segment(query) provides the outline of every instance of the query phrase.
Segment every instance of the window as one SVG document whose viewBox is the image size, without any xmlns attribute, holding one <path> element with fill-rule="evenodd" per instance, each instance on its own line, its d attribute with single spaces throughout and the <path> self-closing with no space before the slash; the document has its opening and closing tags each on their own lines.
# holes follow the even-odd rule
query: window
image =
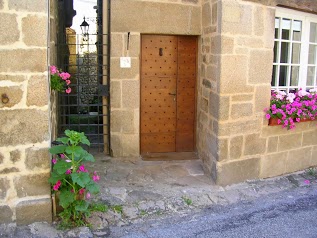
<svg viewBox="0 0 317 238">
<path fill-rule="evenodd" d="M 274 56 L 273 64 L 272 89 L 282 90 L 287 92 L 301 88 L 308 90 L 317 86 L 316 78 L 317 80 L 317 15 L 299 12 L 292 10 L 278 8 L 276 12 L 275 25 Z"/>
</svg>

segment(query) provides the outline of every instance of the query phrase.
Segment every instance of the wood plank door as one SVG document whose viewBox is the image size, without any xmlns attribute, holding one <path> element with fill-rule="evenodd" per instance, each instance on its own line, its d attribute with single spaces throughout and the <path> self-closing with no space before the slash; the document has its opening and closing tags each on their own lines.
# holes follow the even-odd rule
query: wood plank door
<svg viewBox="0 0 317 238">
<path fill-rule="evenodd" d="M 141 70 L 141 110 L 140 114 L 141 146 L 141 154 L 159 152 L 173 152 L 194 151 L 195 98 L 196 64 L 197 44 L 196 37 L 184 36 L 148 35 L 142 35 Z"/>
</svg>

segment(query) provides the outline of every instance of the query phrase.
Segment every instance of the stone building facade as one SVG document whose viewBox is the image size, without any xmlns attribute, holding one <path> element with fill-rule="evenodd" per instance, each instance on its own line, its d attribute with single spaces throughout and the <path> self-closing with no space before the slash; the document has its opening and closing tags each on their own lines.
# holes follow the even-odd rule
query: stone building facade
<svg viewBox="0 0 317 238">
<path fill-rule="evenodd" d="M 313 0 L 117 0 L 111 2 L 111 83 L 110 87 L 111 103 L 111 148 L 115 157 L 140 155 L 140 70 L 141 38 L 143 34 L 164 35 L 189 35 L 197 37 L 198 47 L 197 60 L 195 143 L 195 150 L 203 162 L 206 173 L 218 184 L 225 185 L 251 179 L 272 177 L 317 165 L 317 135 L 315 122 L 307 122 L 298 124 L 295 130 L 287 130 L 280 127 L 270 127 L 264 116 L 263 109 L 269 106 L 273 58 L 274 36 L 274 21 L 277 8 L 293 8 L 300 14 L 317 14 L 317 3 Z M 51 140 L 56 135 L 56 95 L 49 92 L 49 81 L 48 66 L 56 63 L 56 1 L 0 0 L 1 29 L 0 44 L 0 223 L 14 222 L 25 224 L 40 220 L 52 221 L 50 190 L 47 180 L 50 172 L 50 158 L 48 151 Z M 131 68 L 120 68 L 119 59 L 123 56 L 130 56 L 132 60 Z M 128 32 L 130 37 L 128 50 Z"/>
<path fill-rule="evenodd" d="M 0 223 L 15 222 L 19 225 L 26 224 L 36 221 L 52 221 L 50 186 L 47 181 L 50 173 L 50 158 L 48 152 L 50 145 L 51 127 L 50 110 L 50 97 L 48 83 L 48 68 L 49 56 L 54 63 L 54 42 L 50 43 L 50 40 L 54 41 L 54 37 L 49 38 L 49 21 L 54 22 L 55 1 L 51 1 L 51 11 L 50 15 L 48 1 L 37 0 L 33 1 L 0 0 L 1 31 L 0 42 L 0 124 Z M 54 26 L 50 31 L 54 35 Z"/>
<path fill-rule="evenodd" d="M 269 106 L 272 75 L 275 13 L 277 8 L 292 8 L 303 14 L 317 14 L 317 5 L 315 1 L 278 0 L 274 1 L 220 0 L 204 0 L 136 1 L 119 0 L 112 3 L 111 102 L 111 133 L 113 156 L 138 156 L 140 152 L 140 42 L 141 34 L 186 35 L 197 35 L 199 48 L 197 65 L 198 69 L 196 103 L 196 151 L 203 161 L 206 172 L 220 185 L 225 185 L 251 179 L 271 177 L 304 169 L 317 164 L 316 150 L 317 150 L 316 122 L 299 123 L 295 130 L 287 130 L 280 127 L 270 127 L 262 111 Z M 119 57 L 128 55 L 132 58 L 132 67 L 128 69 L 119 69 Z M 129 53 L 126 48 L 128 32 L 131 32 Z"/>
</svg>

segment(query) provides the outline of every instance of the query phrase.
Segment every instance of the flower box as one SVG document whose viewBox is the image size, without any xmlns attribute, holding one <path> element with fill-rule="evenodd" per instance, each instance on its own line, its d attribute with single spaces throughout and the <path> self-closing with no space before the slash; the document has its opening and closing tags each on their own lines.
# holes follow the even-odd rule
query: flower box
<svg viewBox="0 0 317 238">
<path fill-rule="evenodd" d="M 278 118 L 270 118 L 268 121 L 268 125 L 271 126 L 275 126 L 282 125 L 282 121 L 279 125 L 278 122 Z M 301 122 L 297 122 L 295 123 L 307 122 L 314 121 L 317 119 L 313 120 L 309 118 L 304 118 L 299 121 Z"/>
</svg>

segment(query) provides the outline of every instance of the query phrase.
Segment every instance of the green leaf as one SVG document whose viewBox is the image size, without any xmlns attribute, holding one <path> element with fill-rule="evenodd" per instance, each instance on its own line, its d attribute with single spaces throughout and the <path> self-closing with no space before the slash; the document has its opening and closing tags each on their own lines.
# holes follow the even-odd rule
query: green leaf
<svg viewBox="0 0 317 238">
<path fill-rule="evenodd" d="M 68 137 L 64 137 L 60 138 L 57 138 L 56 141 L 61 142 L 66 145 L 68 143 L 69 139 Z"/>
<path fill-rule="evenodd" d="M 81 137 L 81 142 L 82 144 L 86 144 L 86 145 L 90 146 L 90 142 L 87 137 L 83 134 Z"/>
<path fill-rule="evenodd" d="M 67 208 L 73 201 L 74 203 L 75 197 L 74 193 L 71 192 L 67 190 L 61 190 L 60 197 L 59 196 L 60 200 L 59 204 L 64 208 Z"/>
<path fill-rule="evenodd" d="M 50 178 L 47 180 L 52 184 L 56 184 L 57 181 L 60 180 L 64 179 L 66 176 L 66 174 L 59 174 L 56 172 L 52 172 Z"/>
<path fill-rule="evenodd" d="M 65 172 L 69 169 L 70 169 L 72 164 L 67 162 L 63 160 L 58 160 L 58 162 L 54 165 L 53 170 L 57 172 L 59 174 L 65 174 Z"/>
<path fill-rule="evenodd" d="M 85 150 L 84 150 L 81 155 L 79 159 L 82 159 L 82 161 L 86 161 L 95 162 L 95 160 L 92 154 L 89 153 Z"/>
<path fill-rule="evenodd" d="M 86 189 L 90 192 L 94 194 L 96 194 L 100 192 L 100 188 L 98 184 L 97 184 L 93 181 L 92 180 L 86 185 Z"/>
<path fill-rule="evenodd" d="M 82 172 L 78 173 L 72 173 L 71 176 L 73 181 L 79 185 L 79 186 L 84 187 L 89 183 L 91 179 L 88 173 Z"/>
<path fill-rule="evenodd" d="M 75 205 L 75 210 L 84 212 L 85 211 L 88 209 L 89 203 L 84 200 L 80 200 L 79 202 L 78 200 L 76 207 Z"/>
<path fill-rule="evenodd" d="M 86 151 L 80 146 L 70 146 L 66 148 L 66 153 L 69 154 L 74 154 L 75 157 L 79 157 Z"/>
<path fill-rule="evenodd" d="M 58 146 L 54 146 L 49 149 L 49 152 L 52 154 L 60 154 L 64 153 L 67 147 L 66 145 L 56 145 Z"/>
</svg>

